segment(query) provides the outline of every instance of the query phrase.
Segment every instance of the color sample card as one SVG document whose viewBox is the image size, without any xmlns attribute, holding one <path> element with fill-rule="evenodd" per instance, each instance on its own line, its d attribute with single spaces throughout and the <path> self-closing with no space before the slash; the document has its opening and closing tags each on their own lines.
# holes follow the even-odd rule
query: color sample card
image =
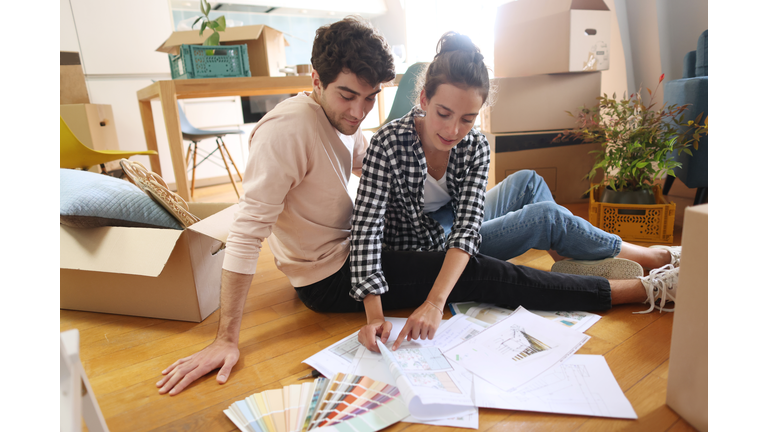
<svg viewBox="0 0 768 432">
<path fill-rule="evenodd" d="M 325 430 L 355 430 L 360 432 L 377 431 L 406 418 L 409 414 L 397 387 L 363 376 L 339 373 L 330 379 L 320 378 L 311 383 L 288 386 L 281 389 L 268 390 L 248 397 L 243 401 L 238 401 L 223 411 L 242 432 L 301 432 L 321 428 Z"/>
</svg>

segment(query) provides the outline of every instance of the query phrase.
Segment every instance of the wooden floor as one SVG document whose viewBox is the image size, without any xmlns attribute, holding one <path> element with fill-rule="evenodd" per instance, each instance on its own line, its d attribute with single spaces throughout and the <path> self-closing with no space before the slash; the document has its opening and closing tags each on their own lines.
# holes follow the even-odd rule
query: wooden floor
<svg viewBox="0 0 768 432">
<path fill-rule="evenodd" d="M 60 310 L 60 331 L 75 329 L 80 331 L 81 359 L 110 431 L 234 431 L 238 430 L 222 411 L 232 403 L 254 393 L 297 383 L 297 378 L 309 372 L 301 361 L 359 329 L 366 321 L 363 313 L 341 314 L 321 314 L 310 311 L 300 302 L 286 277 L 276 269 L 271 252 L 266 248 L 262 253 L 246 305 L 240 341 L 241 357 L 226 385 L 218 385 L 214 371 L 177 396 L 159 395 L 155 384 L 161 377 L 160 371 L 178 359 L 192 354 L 208 345 L 215 337 L 219 316 L 218 310 L 200 324 L 165 320 L 64 310 Z M 570 431 L 615 430 L 690 431 L 695 430 L 665 404 L 673 313 L 632 314 L 641 306 L 621 306 L 600 314 L 604 317 L 586 332 L 592 338 L 577 353 L 603 355 L 638 416 L 638 421 L 487 409 L 480 409 L 480 431 L 537 430 Z M 234 202 L 236 198 L 230 184 L 195 190 L 195 200 L 203 202 Z M 546 252 L 531 251 L 511 261 L 547 271 L 553 262 Z M 410 431 L 448 429 L 400 422 L 386 431 Z M 586 204 L 567 205 L 575 214 L 586 217 Z M 412 310 L 389 312 L 388 316 L 407 317 Z M 680 244 L 681 226 L 675 229 L 675 244 Z"/>
</svg>

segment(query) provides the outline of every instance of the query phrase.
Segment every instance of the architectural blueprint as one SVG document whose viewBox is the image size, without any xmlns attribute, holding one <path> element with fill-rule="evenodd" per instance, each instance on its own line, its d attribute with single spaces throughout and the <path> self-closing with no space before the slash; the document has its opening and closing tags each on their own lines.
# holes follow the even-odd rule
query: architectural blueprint
<svg viewBox="0 0 768 432">
<path fill-rule="evenodd" d="M 511 391 L 555 365 L 562 362 L 578 350 L 590 337 L 541 317 L 519 307 L 512 314 L 488 327 L 475 336 L 463 341 L 445 352 L 447 357 L 463 366 L 472 373 L 506 391 Z"/>
</svg>

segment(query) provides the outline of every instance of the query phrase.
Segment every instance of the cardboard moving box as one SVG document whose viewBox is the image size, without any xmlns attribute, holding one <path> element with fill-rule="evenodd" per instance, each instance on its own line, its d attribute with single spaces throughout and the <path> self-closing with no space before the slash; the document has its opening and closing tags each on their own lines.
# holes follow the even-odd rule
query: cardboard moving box
<svg viewBox="0 0 768 432">
<path fill-rule="evenodd" d="M 496 77 L 513 77 L 543 74 L 608 70 L 609 66 L 611 17 L 611 12 L 602 0 L 518 0 L 501 5 L 497 9 L 495 32 L 494 61 L 494 73 Z"/>
<path fill-rule="evenodd" d="M 289 45 L 282 32 L 265 25 L 251 25 L 247 26 L 228 27 L 224 32 L 219 32 L 221 45 L 239 45 L 246 44 L 251 76 L 285 76 L 279 69 L 286 67 L 285 46 Z M 178 55 L 180 51 L 179 46 L 183 44 L 194 45 L 201 45 L 214 31 L 207 28 L 200 37 L 198 30 L 172 32 L 169 38 L 155 51 Z"/>
<path fill-rule="evenodd" d="M 238 206 L 230 203 L 189 203 L 190 211 L 203 220 L 183 230 L 120 227 L 76 228 L 60 225 L 60 308 L 197 322 L 201 322 L 219 307 L 220 285 L 225 243 Z"/>
<path fill-rule="evenodd" d="M 84 145 L 95 150 L 119 150 L 117 134 L 111 105 L 101 104 L 66 104 L 60 106 L 60 115 L 73 133 Z M 118 160 L 104 163 L 107 172 L 120 168 Z M 96 165 L 90 169 L 95 172 L 100 172 L 100 168 Z"/>
<path fill-rule="evenodd" d="M 75 136 L 85 145 L 94 150 L 119 150 L 117 134 L 111 105 L 101 104 L 68 104 L 64 105 L 60 105 L 60 115 Z"/>
<path fill-rule="evenodd" d="M 682 236 L 682 245 L 686 250 L 686 257 L 681 261 L 672 333 L 668 375 L 666 403 L 692 426 L 699 431 L 708 431 L 708 204 L 686 207 Z"/>
<path fill-rule="evenodd" d="M 579 142 L 572 142 L 553 144 L 552 139 L 558 134 L 549 132 L 509 134 L 498 135 L 486 134 L 491 148 L 491 162 L 489 183 L 498 184 L 514 172 L 527 169 L 536 171 L 546 182 L 556 202 L 561 204 L 583 202 L 589 198 L 585 194 L 591 183 L 584 178 L 589 172 L 595 161 L 594 155 L 588 152 L 602 149 L 599 143 L 584 144 Z M 603 177 L 599 173 L 596 181 Z"/>
<path fill-rule="evenodd" d="M 90 102 L 79 53 L 77 52 L 70 52 L 60 51 L 60 104 L 86 104 Z"/>
<path fill-rule="evenodd" d="M 554 74 L 507 78 L 496 78 L 492 80 L 497 89 L 496 101 L 492 106 L 483 108 L 481 112 L 481 131 L 495 133 L 507 133 L 571 129 L 576 126 L 576 119 L 565 112 L 569 111 L 575 115 L 582 106 L 591 107 L 597 105 L 601 89 L 601 72 L 583 73 Z"/>
</svg>

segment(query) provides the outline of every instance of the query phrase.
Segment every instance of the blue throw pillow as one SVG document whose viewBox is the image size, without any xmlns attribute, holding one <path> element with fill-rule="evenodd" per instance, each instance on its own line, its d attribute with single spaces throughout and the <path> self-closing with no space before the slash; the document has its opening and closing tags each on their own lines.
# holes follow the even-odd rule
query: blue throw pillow
<svg viewBox="0 0 768 432">
<path fill-rule="evenodd" d="M 177 220 L 166 210 L 136 186 L 128 181 L 97 173 L 70 169 L 60 169 L 60 224 L 82 228 L 113 226 L 184 229 Z"/>
</svg>

